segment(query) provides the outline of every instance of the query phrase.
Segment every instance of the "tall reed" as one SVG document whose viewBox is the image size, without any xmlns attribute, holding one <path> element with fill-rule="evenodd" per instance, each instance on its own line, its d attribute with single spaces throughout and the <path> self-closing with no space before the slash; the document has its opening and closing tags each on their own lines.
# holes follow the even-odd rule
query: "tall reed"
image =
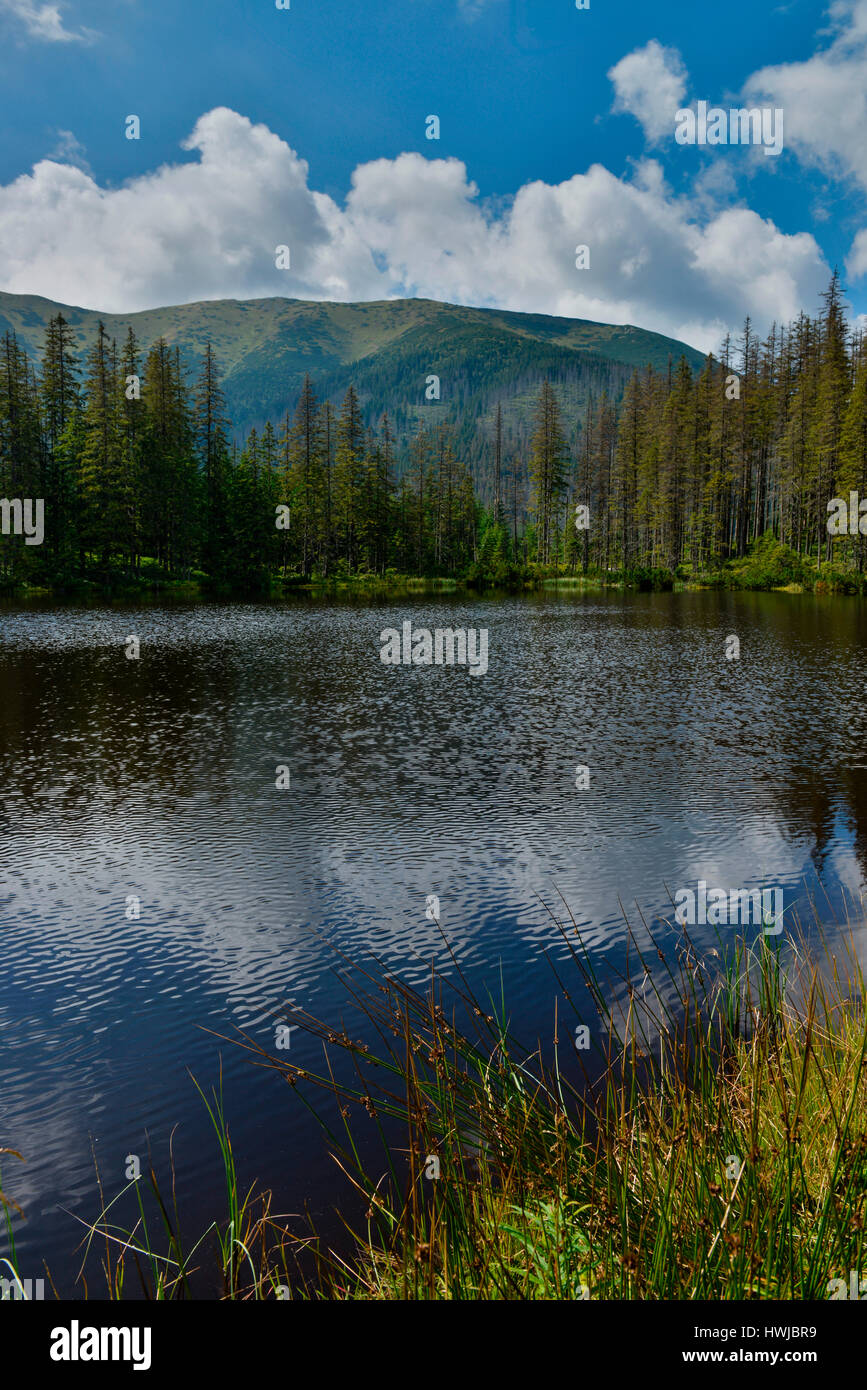
<svg viewBox="0 0 867 1390">
<path fill-rule="evenodd" d="M 684 929 L 630 931 L 624 969 L 599 969 L 568 911 L 557 923 L 572 976 L 551 962 L 557 986 L 552 1047 L 527 1053 L 510 1033 L 505 999 L 480 1001 L 447 944 L 450 965 L 417 988 L 394 977 L 379 960 L 364 966 L 341 957 L 345 987 L 365 1018 L 368 1044 L 301 1010 L 292 1019 L 323 1044 L 322 1066 L 301 1069 L 243 1032 L 236 1041 L 256 1065 L 274 1069 L 320 1115 L 324 1137 L 360 1202 L 358 1220 L 347 1216 L 345 1240 L 329 1242 L 274 1213 L 271 1193 L 240 1190 L 220 1088 L 207 1103 L 226 1177 L 227 1214 L 185 1250 L 175 1206 L 171 1215 L 151 1167 L 147 1180 L 161 1219 L 161 1254 L 142 1207 L 135 1228 L 121 1232 L 104 1203 L 84 1242 L 105 1241 L 103 1268 L 111 1297 L 123 1297 L 130 1262 L 147 1297 L 189 1298 L 210 1236 L 222 1298 L 437 1299 L 655 1299 L 826 1298 L 831 1282 L 863 1269 L 867 1194 L 867 1062 L 863 978 L 851 931 L 832 945 L 816 923 L 785 938 L 741 936 L 700 951 Z M 382 1155 L 374 1162 L 356 1133 L 360 1113 L 373 1120 Z"/>
</svg>

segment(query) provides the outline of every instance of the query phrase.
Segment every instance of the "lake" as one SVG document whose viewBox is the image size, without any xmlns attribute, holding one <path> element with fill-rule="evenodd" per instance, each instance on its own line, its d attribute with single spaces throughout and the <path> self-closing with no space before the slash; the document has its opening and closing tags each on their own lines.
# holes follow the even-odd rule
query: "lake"
<svg viewBox="0 0 867 1390">
<path fill-rule="evenodd" d="M 217 1145 L 189 1073 L 207 1090 L 217 1082 L 222 1057 L 225 1106 L 242 1174 L 274 1188 L 276 1211 L 312 1214 L 328 1230 L 339 1187 L 320 1132 L 295 1092 L 216 1035 L 244 1029 L 273 1047 L 275 1011 L 301 1007 L 336 1024 L 348 1010 L 334 949 L 421 982 L 432 958 L 449 968 L 438 926 L 425 911 L 430 894 L 439 897 L 441 926 L 475 986 L 505 993 L 515 1033 L 533 1043 L 551 1038 L 563 942 L 547 909 L 566 902 L 599 964 L 622 962 L 628 918 L 672 916 L 672 895 L 701 881 L 728 890 L 774 885 L 783 891 L 787 924 L 813 900 L 830 923 L 844 890 L 858 902 L 867 861 L 867 605 L 856 599 L 777 593 L 633 593 L 564 589 L 511 598 L 429 595 L 345 602 L 301 596 L 288 604 L 127 608 L 4 607 L 0 612 L 0 708 L 2 853 L 0 988 L 0 1144 L 19 1150 L 28 1161 L 2 1160 L 3 1187 L 25 1210 L 16 1227 L 22 1277 L 42 1277 L 45 1259 L 61 1293 L 73 1293 L 83 1220 L 98 1215 L 95 1159 L 109 1197 L 122 1188 L 129 1154 L 166 1176 L 173 1128 L 179 1205 L 194 1230 L 223 1213 Z M 383 664 L 379 634 L 410 619 L 416 627 L 486 629 L 489 669 Z M 297 1030 L 287 1058 L 319 1067 L 321 1046 Z M 139 638 L 139 659 L 127 658 L 127 637 Z M 729 637 L 738 636 L 740 657 L 726 658 Z M 92 1264 L 91 1293 L 105 1291 Z"/>
</svg>

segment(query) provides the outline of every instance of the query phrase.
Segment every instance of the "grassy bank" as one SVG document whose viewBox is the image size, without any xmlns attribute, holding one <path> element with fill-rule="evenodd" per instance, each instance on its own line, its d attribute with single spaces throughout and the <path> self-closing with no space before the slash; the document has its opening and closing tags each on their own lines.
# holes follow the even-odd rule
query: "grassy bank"
<svg viewBox="0 0 867 1390">
<path fill-rule="evenodd" d="M 576 576 L 568 569 L 538 571 L 528 566 L 527 577 L 551 585 L 565 586 L 575 584 L 662 591 L 702 588 L 754 591 L 784 590 L 788 592 L 802 593 L 862 595 L 867 593 L 867 574 L 837 561 L 823 562 L 811 556 L 804 556 L 768 535 L 755 543 L 746 555 L 715 567 L 684 563 L 674 567 L 638 565 Z"/>
<path fill-rule="evenodd" d="M 746 555 L 716 567 L 684 563 L 675 567 L 640 565 L 578 572 L 573 565 L 541 566 L 532 561 L 521 563 L 471 564 L 464 573 L 448 576 L 402 574 L 395 570 L 304 576 L 259 573 L 243 584 L 214 583 L 206 573 L 195 571 L 179 579 L 145 556 L 135 571 L 120 568 L 92 569 L 87 579 L 79 579 L 64 587 L 39 587 L 24 583 L 0 589 L 7 598 L 81 603 L 111 601 L 133 603 L 252 600 L 279 600 L 295 593 L 330 596 L 369 596 L 485 591 L 518 592 L 556 587 L 566 589 L 628 588 L 647 591 L 698 588 L 856 594 L 867 594 L 867 575 L 838 561 L 822 562 L 780 543 L 770 533 L 754 543 Z"/>
<path fill-rule="evenodd" d="M 787 973 L 773 938 L 736 942 L 729 955 L 701 959 L 683 936 L 674 971 L 664 956 L 635 955 L 632 974 L 643 983 L 623 987 L 616 1013 L 605 1003 L 609 993 L 578 944 L 571 957 L 598 1008 L 588 1036 L 603 1039 L 596 1068 L 589 1050 L 583 1086 L 567 1085 L 558 1058 L 577 1038 L 565 980 L 551 1067 L 515 1048 L 501 1016 L 486 1011 L 459 982 L 456 988 L 435 979 L 424 994 L 372 977 L 366 1006 L 390 1047 L 373 1059 L 355 1054 L 363 1086 L 337 1088 L 340 1103 L 402 1118 L 408 1138 L 402 1169 L 394 1154 L 377 1174 L 354 1167 L 352 1142 L 343 1145 L 342 1160 L 369 1202 L 366 1227 L 357 1233 L 354 1259 L 338 1263 L 322 1255 L 316 1294 L 367 1299 L 487 1298 L 558 1299 L 826 1298 L 831 1280 L 864 1268 L 864 1220 L 867 1197 L 867 1086 L 863 983 L 854 955 L 811 963 L 800 951 L 789 956 Z M 455 1012 L 474 1022 L 472 1029 L 456 1027 Z M 316 1079 L 327 1091 L 333 1088 L 329 1072 Z"/>
<path fill-rule="evenodd" d="M 113 1299 L 134 1289 L 154 1298 L 189 1298 L 202 1268 L 216 1273 L 220 1296 L 234 1300 L 276 1297 L 365 1300 L 468 1299 L 825 1299 L 865 1268 L 865 1207 L 867 1203 L 867 1045 L 862 974 L 851 941 L 810 954 L 805 943 L 761 936 L 700 953 L 681 929 L 668 954 L 647 934 L 632 943 L 625 975 L 598 976 L 573 921 L 564 922 L 569 968 L 556 967 L 552 1046 L 528 1054 L 509 1034 L 505 1005 L 475 999 L 454 959 L 448 980 L 434 971 L 426 988 L 414 989 L 378 968 L 348 967 L 347 986 L 380 1043 L 371 1050 L 325 1022 L 294 1011 L 293 1020 L 322 1041 L 324 1062 L 318 1073 L 302 1070 L 242 1035 L 253 1062 L 273 1069 L 307 1105 L 320 1106 L 326 1143 L 353 1187 L 357 1212 L 338 1248 L 276 1213 L 273 1195 L 240 1186 L 221 1091 L 206 1098 L 225 1176 L 227 1212 L 196 1240 L 185 1245 L 180 1215 L 151 1170 L 131 1185 L 139 1216 L 132 1226 L 119 1223 L 113 1197 L 84 1235 L 83 1258 L 92 1260 L 85 1294 L 94 1292 L 94 1261 Z M 381 1159 L 362 1161 L 358 1123 L 381 1136 Z M 12 1206 L 5 1207 L 14 1261 Z"/>
</svg>

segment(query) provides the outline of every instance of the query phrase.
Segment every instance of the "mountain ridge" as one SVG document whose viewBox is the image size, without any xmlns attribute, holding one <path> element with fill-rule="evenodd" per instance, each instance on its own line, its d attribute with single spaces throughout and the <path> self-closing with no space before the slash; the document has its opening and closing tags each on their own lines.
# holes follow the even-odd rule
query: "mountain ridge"
<svg viewBox="0 0 867 1390">
<path fill-rule="evenodd" d="M 72 327 L 81 364 L 101 322 L 120 345 L 131 325 L 144 354 L 159 337 L 178 347 L 194 373 L 209 339 L 221 372 L 228 410 L 238 440 L 270 418 L 275 425 L 294 409 L 305 374 L 309 374 L 319 396 L 338 404 L 350 383 L 355 385 L 369 424 L 388 411 L 402 448 L 422 421 L 450 416 L 466 460 L 486 492 L 487 454 L 493 411 L 502 402 L 507 448 L 526 447 L 533 398 L 546 375 L 555 385 L 572 437 L 580 430 L 588 399 L 604 391 L 617 400 L 633 370 L 649 364 L 660 372 L 683 354 L 695 372 L 705 355 L 676 339 L 641 328 L 566 317 L 410 298 L 350 302 L 276 297 L 206 300 L 122 313 L 110 313 L 62 303 L 43 296 L 0 292 L 0 333 L 14 332 L 32 360 L 40 359 L 48 320 L 60 311 Z M 429 377 L 438 376 L 442 395 L 435 403 L 425 399 Z"/>
</svg>

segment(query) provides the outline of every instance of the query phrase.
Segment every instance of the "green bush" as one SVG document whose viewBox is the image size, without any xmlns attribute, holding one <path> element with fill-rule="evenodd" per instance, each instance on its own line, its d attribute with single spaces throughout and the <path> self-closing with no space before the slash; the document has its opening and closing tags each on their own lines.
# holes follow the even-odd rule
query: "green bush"
<svg viewBox="0 0 867 1390">
<path fill-rule="evenodd" d="M 639 566 L 628 567 L 620 572 L 624 583 L 629 587 L 634 587 L 641 591 L 652 591 L 671 590 L 674 584 L 675 576 L 671 570 L 663 567 Z"/>
<path fill-rule="evenodd" d="M 814 587 L 816 592 L 820 593 L 824 592 L 854 595 L 865 593 L 865 577 L 854 570 L 845 568 L 841 565 L 829 564 L 823 564 L 817 573 Z"/>
<path fill-rule="evenodd" d="M 733 562 L 726 568 L 735 587 L 747 589 L 767 589 L 803 582 L 807 575 L 807 568 L 803 559 L 790 547 L 778 541 L 772 533 L 768 532 L 751 545 L 748 556 Z"/>
</svg>

